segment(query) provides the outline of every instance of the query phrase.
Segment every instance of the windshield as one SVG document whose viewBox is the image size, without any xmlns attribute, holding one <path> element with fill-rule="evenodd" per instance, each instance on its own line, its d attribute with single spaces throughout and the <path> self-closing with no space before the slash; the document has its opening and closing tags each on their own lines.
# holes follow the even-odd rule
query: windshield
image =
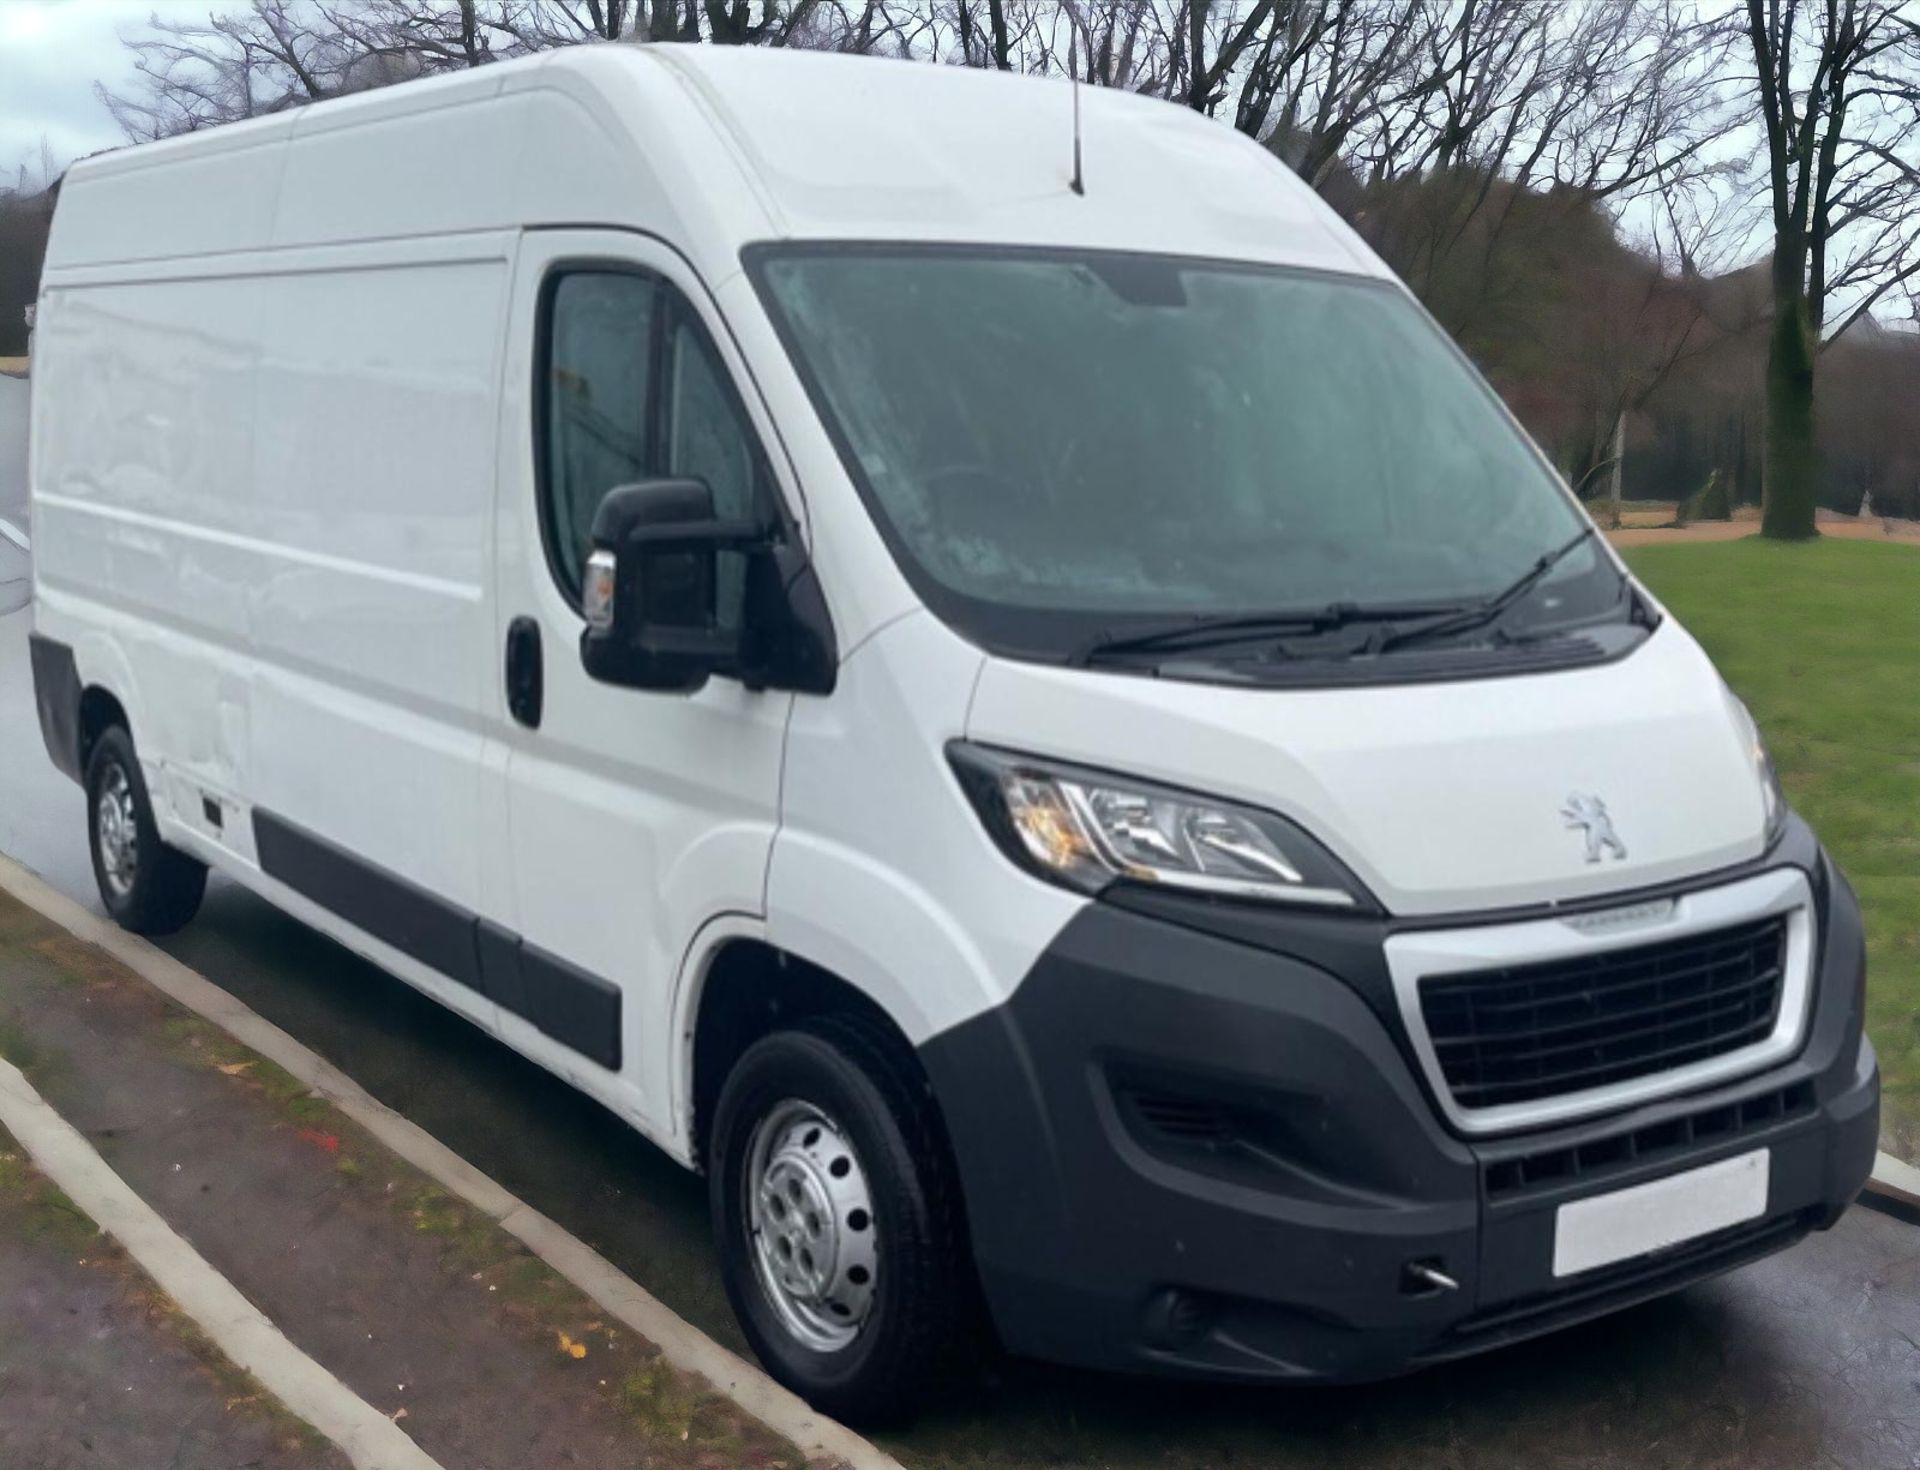
<svg viewBox="0 0 1920 1470">
<path fill-rule="evenodd" d="M 1153 619 L 1223 619 L 1327 607 L 1444 610 L 1490 599 L 1583 529 L 1584 518 L 1475 373 L 1401 289 L 1377 281 L 1248 265 L 1132 255 L 843 245 L 759 248 L 749 254 L 761 289 L 884 532 L 934 610 L 986 639 L 1059 652 L 1093 628 L 1138 626 Z M 1564 586 L 1609 566 L 1590 542 L 1569 553 L 1542 580 Z"/>
</svg>

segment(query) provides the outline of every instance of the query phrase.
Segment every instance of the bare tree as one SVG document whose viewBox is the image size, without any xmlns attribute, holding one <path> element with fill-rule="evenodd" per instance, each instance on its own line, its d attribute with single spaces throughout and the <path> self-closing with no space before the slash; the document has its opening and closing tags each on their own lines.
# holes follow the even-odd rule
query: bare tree
<svg viewBox="0 0 1920 1470">
<path fill-rule="evenodd" d="M 129 42 L 141 87 L 134 93 L 114 93 L 96 83 L 96 90 L 130 140 L 147 140 L 268 113 L 347 90 L 346 76 L 356 56 L 337 36 L 316 27 L 321 12 L 299 0 L 254 0 L 246 9 L 193 22 L 152 17 L 153 36 Z"/>
<path fill-rule="evenodd" d="M 1818 490 L 1815 371 L 1831 300 L 1848 291 L 1859 297 L 1835 338 L 1920 268 L 1920 178 L 1914 159 L 1920 124 L 1920 29 L 1907 6 L 1888 0 L 1747 0 L 1740 23 L 1749 44 L 1765 133 L 1766 190 L 1771 205 L 1773 318 L 1767 359 L 1762 531 L 1767 536 L 1792 540 L 1815 536 Z"/>
<path fill-rule="evenodd" d="M 1725 40 L 1675 0 L 1604 0 L 1578 7 L 1543 7 L 1512 0 L 1481 0 L 1463 6 L 1437 4 L 1394 15 L 1360 56 L 1366 86 L 1357 95 L 1326 69 L 1298 68 L 1320 104 L 1306 126 L 1298 91 L 1268 139 L 1277 152 L 1312 162 L 1312 182 L 1329 194 L 1455 334 L 1472 340 L 1491 318 L 1510 314 L 1510 299 L 1533 288 L 1534 260 L 1597 206 L 1691 188 L 1713 173 L 1712 149 L 1739 121 L 1715 79 Z"/>
<path fill-rule="evenodd" d="M 1652 226 L 1633 249 L 1623 249 L 1612 270 L 1584 271 L 1575 266 L 1570 289 L 1565 294 L 1571 317 L 1557 332 L 1563 349 L 1574 364 L 1591 412 L 1595 435 L 1586 459 L 1589 475 L 1604 470 L 1609 488 L 1609 524 L 1618 528 L 1629 424 L 1682 368 L 1738 341 L 1756 322 L 1739 300 L 1711 290 L 1707 278 L 1724 269 L 1740 233 L 1725 194 L 1677 185 L 1661 194 Z"/>
<path fill-rule="evenodd" d="M 1294 0 L 1275 9 L 1263 34 L 1246 54 L 1233 124 L 1241 131 L 1262 139 L 1315 188 L 1324 188 L 1356 135 L 1419 91 L 1411 76 L 1415 47 L 1433 23 L 1430 10 L 1420 3 L 1382 4 L 1375 0 Z"/>
<path fill-rule="evenodd" d="M 139 82 L 126 92 L 95 88 L 130 139 L 141 141 L 274 112 L 315 100 L 566 45 L 627 40 L 690 41 L 911 54 L 930 19 L 924 8 L 891 0 L 250 0 L 197 21 L 154 15 L 149 34 L 129 41 Z"/>
<path fill-rule="evenodd" d="M 519 51 L 535 51 L 591 41 L 618 41 L 642 34 L 650 40 L 697 39 L 698 18 L 694 0 L 576 0 L 460 0 L 481 10 L 483 23 L 511 37 Z M 438 9 L 434 0 L 398 0 L 417 9 Z"/>
<path fill-rule="evenodd" d="M 155 14 L 148 25 L 151 34 L 128 41 L 140 83 L 129 92 L 95 88 L 130 139 L 145 140 L 282 110 L 292 106 L 446 71 L 465 69 L 590 36 L 619 37 L 627 19 L 622 0 L 419 0 L 252 0 L 193 22 Z"/>
<path fill-rule="evenodd" d="M 1241 5 L 1224 5 L 1215 0 L 1183 0 L 1180 23 L 1172 28 L 1171 55 L 1173 77 L 1178 90 L 1176 99 L 1198 112 L 1211 115 L 1227 93 L 1229 81 L 1262 33 L 1277 23 L 1285 0 L 1247 0 Z"/>
</svg>

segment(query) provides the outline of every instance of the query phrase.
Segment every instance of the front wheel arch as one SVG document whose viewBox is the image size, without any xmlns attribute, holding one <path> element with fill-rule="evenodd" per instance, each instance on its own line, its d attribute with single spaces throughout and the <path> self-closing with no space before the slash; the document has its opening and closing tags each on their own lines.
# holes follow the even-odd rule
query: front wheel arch
<svg viewBox="0 0 1920 1470">
<path fill-rule="evenodd" d="M 691 1068 L 687 1086 L 685 1131 L 693 1161 L 704 1163 L 715 1105 L 732 1067 L 759 1038 L 816 1017 L 851 1016 L 871 1026 L 919 1064 L 909 1036 L 885 1009 L 859 988 L 834 973 L 758 938 L 742 936 L 724 940 L 704 963 L 700 992 L 691 1017 Z"/>
</svg>

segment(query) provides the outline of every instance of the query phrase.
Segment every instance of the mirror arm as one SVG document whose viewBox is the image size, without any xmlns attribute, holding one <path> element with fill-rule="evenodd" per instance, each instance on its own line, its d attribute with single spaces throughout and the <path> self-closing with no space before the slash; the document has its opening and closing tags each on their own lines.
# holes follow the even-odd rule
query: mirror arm
<svg viewBox="0 0 1920 1470">
<path fill-rule="evenodd" d="M 717 519 L 708 521 L 641 524 L 628 528 L 616 552 L 624 555 L 629 548 L 673 549 L 679 547 L 696 547 L 753 554 L 772 549 L 774 539 L 763 524 L 754 521 Z"/>
</svg>

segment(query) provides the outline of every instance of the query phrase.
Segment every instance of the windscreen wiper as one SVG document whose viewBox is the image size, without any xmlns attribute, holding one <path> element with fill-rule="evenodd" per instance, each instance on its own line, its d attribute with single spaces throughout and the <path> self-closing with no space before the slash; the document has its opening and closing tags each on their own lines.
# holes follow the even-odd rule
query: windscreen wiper
<svg viewBox="0 0 1920 1470">
<path fill-rule="evenodd" d="M 1351 602 L 1336 602 L 1317 609 L 1282 610 L 1268 613 L 1214 616 L 1194 615 L 1118 636 L 1105 632 L 1075 650 L 1070 662 L 1082 665 L 1107 657 L 1212 648 L 1298 635 L 1318 635 L 1361 622 L 1395 622 L 1411 618 L 1443 616 L 1462 612 L 1459 608 L 1391 606 L 1365 606 Z M 1283 654 L 1289 652 L 1282 643 L 1277 650 Z"/>
<path fill-rule="evenodd" d="M 1569 541 L 1539 557 L 1530 567 L 1504 589 L 1468 607 L 1421 625 L 1393 632 L 1381 640 L 1377 651 L 1382 653 L 1432 639 L 1477 629 L 1493 621 L 1533 590 L 1554 566 L 1596 534 L 1596 526 L 1590 523 Z"/>
</svg>

